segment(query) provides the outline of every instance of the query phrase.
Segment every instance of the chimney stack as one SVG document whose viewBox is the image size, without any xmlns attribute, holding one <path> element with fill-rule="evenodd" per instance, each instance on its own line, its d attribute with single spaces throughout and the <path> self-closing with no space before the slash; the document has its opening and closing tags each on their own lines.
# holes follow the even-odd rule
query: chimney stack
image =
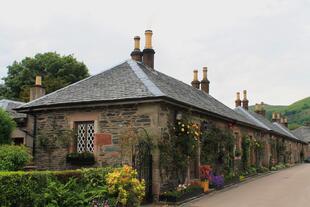
<svg viewBox="0 0 310 207">
<path fill-rule="evenodd" d="M 276 122 L 277 120 L 277 116 L 276 112 L 273 112 L 272 115 L 272 122 Z"/>
<path fill-rule="evenodd" d="M 255 109 L 254 110 L 256 113 L 261 115 L 264 116 L 266 115 L 266 110 L 264 108 L 264 103 L 262 102 L 259 104 L 255 104 Z"/>
<path fill-rule="evenodd" d="M 201 90 L 207 93 L 208 95 L 209 93 L 209 86 L 210 82 L 207 77 L 207 71 L 208 71 L 207 67 L 203 67 L 203 79 L 201 81 Z"/>
<path fill-rule="evenodd" d="M 42 77 L 40 76 L 36 76 L 35 83 L 35 85 L 34 86 L 30 88 L 30 101 L 36 100 L 37 99 L 45 95 L 45 90 L 42 86 Z"/>
<path fill-rule="evenodd" d="M 131 53 L 131 58 L 136 61 L 142 62 L 142 55 L 143 55 L 141 51 L 140 50 L 140 38 L 139 36 L 135 36 L 134 39 L 134 49 Z"/>
<path fill-rule="evenodd" d="M 193 82 L 192 80 L 191 85 L 195 88 L 199 89 L 200 87 L 200 81 L 198 79 L 198 70 L 194 70 L 193 73 L 194 77 L 193 75 Z"/>
<path fill-rule="evenodd" d="M 284 122 L 283 123 L 286 128 L 288 128 L 288 121 L 287 117 L 284 117 L 284 121 L 283 119 Z"/>
<path fill-rule="evenodd" d="M 143 51 L 143 63 L 148 66 L 154 70 L 154 56 L 155 52 L 152 47 L 152 30 L 146 30 L 145 33 L 145 47 Z"/>
<path fill-rule="evenodd" d="M 237 107 L 241 107 L 241 101 L 240 96 L 240 92 L 237 92 L 236 95 L 235 106 Z"/>
<path fill-rule="evenodd" d="M 248 110 L 248 106 L 249 102 L 247 99 L 247 91 L 245 90 L 244 89 L 243 94 L 242 107 L 246 110 Z"/>
</svg>

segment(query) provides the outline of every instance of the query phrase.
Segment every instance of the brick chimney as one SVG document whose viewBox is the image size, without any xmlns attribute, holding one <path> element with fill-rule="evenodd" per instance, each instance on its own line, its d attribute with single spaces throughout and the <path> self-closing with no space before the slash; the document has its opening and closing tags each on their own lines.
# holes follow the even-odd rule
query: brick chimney
<svg viewBox="0 0 310 207">
<path fill-rule="evenodd" d="M 283 125 L 288 128 L 288 118 L 286 117 L 284 117 L 284 118 L 283 122 L 284 120 Z"/>
<path fill-rule="evenodd" d="M 209 94 L 209 88 L 210 82 L 207 77 L 207 71 L 208 71 L 207 67 L 203 67 L 203 79 L 201 81 L 201 90 Z"/>
<path fill-rule="evenodd" d="M 277 120 L 277 116 L 276 112 L 273 112 L 272 115 L 272 122 L 276 122 Z"/>
<path fill-rule="evenodd" d="M 45 90 L 42 86 L 42 77 L 40 76 L 36 76 L 35 83 L 35 85 L 34 86 L 30 88 L 30 101 L 36 100 L 37 99 L 45 95 Z"/>
<path fill-rule="evenodd" d="M 288 127 L 288 121 L 287 117 L 285 117 L 281 116 L 280 120 L 280 124 L 281 124 L 286 127 Z"/>
<path fill-rule="evenodd" d="M 200 87 L 200 81 L 198 79 L 198 70 L 194 70 L 193 73 L 193 82 L 192 80 L 191 85 L 195 88 L 199 89 Z"/>
<path fill-rule="evenodd" d="M 134 49 L 131 53 L 131 55 L 130 53 L 132 59 L 136 61 L 142 62 L 142 57 L 143 53 L 140 50 L 140 38 L 139 36 L 135 36 L 134 39 Z"/>
<path fill-rule="evenodd" d="M 237 92 L 236 94 L 235 107 L 240 107 L 241 105 L 240 92 Z"/>
<path fill-rule="evenodd" d="M 262 102 L 259 104 L 257 104 L 256 102 L 254 111 L 258 114 L 259 114 L 265 117 L 266 113 L 266 111 L 264 107 L 264 103 Z"/>
<path fill-rule="evenodd" d="M 154 56 L 155 52 L 152 47 L 152 30 L 146 30 L 145 33 L 145 47 L 143 51 L 143 63 L 153 69 L 154 69 Z"/>
<path fill-rule="evenodd" d="M 247 98 L 247 91 L 245 90 L 244 89 L 243 94 L 242 107 L 246 110 L 248 110 L 248 106 L 249 102 Z"/>
<path fill-rule="evenodd" d="M 276 115 L 276 121 L 279 123 L 281 123 L 281 114 L 277 112 Z"/>
</svg>

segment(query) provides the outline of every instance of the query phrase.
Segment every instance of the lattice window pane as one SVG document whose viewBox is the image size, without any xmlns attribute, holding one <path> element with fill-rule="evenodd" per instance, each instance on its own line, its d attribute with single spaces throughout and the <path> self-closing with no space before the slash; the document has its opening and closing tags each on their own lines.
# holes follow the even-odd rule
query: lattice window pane
<svg viewBox="0 0 310 207">
<path fill-rule="evenodd" d="M 94 124 L 92 123 L 90 124 L 88 124 L 87 127 L 87 151 L 92 152 L 94 151 L 94 133 L 95 135 L 94 130 Z"/>
<path fill-rule="evenodd" d="M 78 124 L 77 135 L 77 152 L 79 152 L 80 153 L 85 151 L 85 141 L 86 129 L 86 125 L 84 124 Z"/>
</svg>

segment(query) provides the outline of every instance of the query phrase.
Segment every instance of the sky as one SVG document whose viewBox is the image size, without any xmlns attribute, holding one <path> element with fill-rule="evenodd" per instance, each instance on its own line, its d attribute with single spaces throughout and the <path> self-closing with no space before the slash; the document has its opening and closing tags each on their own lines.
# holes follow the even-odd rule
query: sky
<svg viewBox="0 0 310 207">
<path fill-rule="evenodd" d="M 155 51 L 155 69 L 189 84 L 192 80 L 193 69 L 198 69 L 200 78 L 202 74 L 202 67 L 207 66 L 210 83 L 210 94 L 230 107 L 234 106 L 235 95 L 237 91 L 247 90 L 250 104 L 254 104 L 262 101 L 269 104 L 286 105 L 309 96 L 310 80 L 310 0 L 216 0 L 193 0 L 189 1 L 175 0 L 138 1 L 112 0 L 55 0 L 51 1 L 41 0 L 12 0 L 8 1 L 0 0 L 0 79 L 7 75 L 7 66 L 26 57 L 31 57 L 38 53 L 54 51 L 63 55 L 73 54 L 77 59 L 84 62 L 89 69 L 91 74 L 96 74 L 109 68 L 129 58 L 133 47 L 133 37 L 137 35 L 141 36 L 141 50 L 144 46 L 144 30 L 149 29 L 153 30 L 153 47 Z"/>
</svg>

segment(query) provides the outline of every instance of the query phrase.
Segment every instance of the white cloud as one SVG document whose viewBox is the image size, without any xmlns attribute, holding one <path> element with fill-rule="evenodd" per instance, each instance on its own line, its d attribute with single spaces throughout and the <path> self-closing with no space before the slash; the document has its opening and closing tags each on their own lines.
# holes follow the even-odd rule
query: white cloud
<svg viewBox="0 0 310 207">
<path fill-rule="evenodd" d="M 306 0 L 295 1 L 287 0 L 271 0 L 251 1 L 245 0 L 197 1 L 165 1 L 161 0 L 155 1 L 102 1 L 97 0 L 85 1 L 62 1 L 58 0 L 50 1 L 38 1 L 34 0 L 22 1 L 13 0 L 2 2 L 0 10 L 0 77 L 6 76 L 6 66 L 11 64 L 15 60 L 20 60 L 26 56 L 32 56 L 39 52 L 56 51 L 62 54 L 74 54 L 80 60 L 84 61 L 92 74 L 96 73 L 129 57 L 133 45 L 132 38 L 135 34 L 143 36 L 143 30 L 151 28 L 154 32 L 154 46 L 156 50 L 155 63 L 156 69 L 183 81 L 189 83 L 192 77 L 192 70 L 207 65 L 209 69 L 209 78 L 211 82 L 211 94 L 230 106 L 233 106 L 235 93 L 244 89 L 248 89 L 251 103 L 262 101 L 274 104 L 288 104 L 298 99 L 309 96 L 309 74 L 310 30 L 309 15 L 310 2 Z"/>
</svg>

